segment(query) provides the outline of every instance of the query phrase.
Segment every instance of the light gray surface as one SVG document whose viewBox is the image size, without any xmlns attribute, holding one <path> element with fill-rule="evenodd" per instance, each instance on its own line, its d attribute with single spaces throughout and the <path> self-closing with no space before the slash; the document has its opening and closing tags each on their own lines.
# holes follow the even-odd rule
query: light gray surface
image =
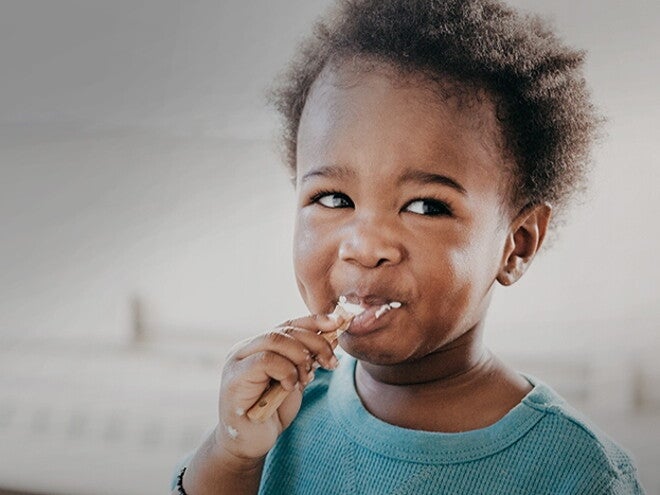
<svg viewBox="0 0 660 495">
<path fill-rule="evenodd" d="M 26 347 L 18 346 L 0 351 L 0 458 L 10 460 L 0 464 L 0 487 L 41 490 L 47 493 L 74 495 L 154 495 L 167 492 L 165 487 L 177 462 L 198 443 L 215 421 L 219 368 L 232 341 L 210 340 L 203 343 L 161 338 L 139 347 L 73 342 Z M 629 381 L 634 380 L 635 362 L 629 359 L 616 363 L 592 360 L 583 355 L 563 356 L 540 354 L 532 357 L 509 356 L 507 360 L 516 367 L 547 382 L 634 455 L 648 495 L 660 495 L 659 451 L 660 437 L 660 401 L 642 406 L 635 404 Z M 658 379 L 658 370 L 650 360 L 643 372 Z"/>
<path fill-rule="evenodd" d="M 128 298 L 137 292 L 168 322 L 195 326 L 237 328 L 248 333 L 303 309 L 290 273 L 291 191 L 274 150 L 275 118 L 264 108 L 263 91 L 293 51 L 293 46 L 329 1 L 242 2 L 104 1 L 5 1 L 0 4 L 0 66 L 4 71 L 0 95 L 0 222 L 4 241 L 0 245 L 0 334 L 20 335 L 98 332 L 106 337 L 124 333 Z M 536 320 L 557 323 L 556 343 L 576 333 L 562 330 L 568 320 L 625 321 L 638 317 L 660 321 L 656 282 L 660 277 L 660 263 L 653 262 L 660 248 L 658 178 L 657 127 L 660 105 L 657 22 L 660 6 L 657 2 L 516 0 L 517 5 L 549 15 L 568 41 L 588 50 L 588 76 L 597 100 L 609 118 L 608 135 L 596 153 L 597 165 L 585 206 L 576 209 L 554 248 L 543 255 L 520 284 L 497 295 L 492 318 L 494 326 L 514 329 L 496 334 L 508 345 L 546 340 L 531 324 Z M 246 280 L 259 280 L 250 287 L 259 301 L 275 293 L 280 300 L 264 309 L 264 318 L 252 322 L 244 316 L 252 304 L 240 292 L 226 289 L 235 283 L 247 287 Z M 631 343 L 631 333 L 606 325 L 580 345 Z M 272 263 L 260 263 L 267 245 Z M 254 267 L 240 278 L 235 267 Z M 658 332 L 651 345 L 660 347 Z"/>
<path fill-rule="evenodd" d="M 4 0 L 0 5 L 0 58 L 3 70 L 3 85 L 0 94 L 0 122 L 30 126 L 36 123 L 54 124 L 58 127 L 97 131 L 120 128 L 147 129 L 185 134 L 247 134 L 252 137 L 267 135 L 263 123 L 263 90 L 287 59 L 296 40 L 327 1 L 305 0 L 274 2 L 263 0 L 244 2 L 239 0 L 179 2 L 174 0 L 108 1 L 65 0 L 47 1 Z"/>
<path fill-rule="evenodd" d="M 290 261 L 293 195 L 272 144 L 276 121 L 263 105 L 263 91 L 293 51 L 293 46 L 328 0 L 193 1 L 7 0 L 0 2 L 0 274 L 0 458 L 15 454 L 17 463 L 0 465 L 0 482 L 16 481 L 22 487 L 61 487 L 67 493 L 134 493 L 159 493 L 175 459 L 211 419 L 217 386 L 214 356 L 204 355 L 202 367 L 191 357 L 181 360 L 171 347 L 157 354 L 125 352 L 132 326 L 131 300 L 141 298 L 148 327 L 177 338 L 195 333 L 225 341 L 257 332 L 306 311 L 297 294 Z M 608 134 L 597 152 L 597 166 L 587 203 L 576 211 L 554 247 L 542 255 L 519 285 L 496 294 L 487 339 L 497 351 L 518 356 L 565 356 L 571 363 L 583 356 L 603 373 L 604 382 L 593 384 L 588 413 L 637 455 L 650 493 L 660 493 L 657 475 L 660 418 L 654 411 L 633 413 L 635 365 L 660 352 L 660 297 L 657 290 L 660 266 L 655 260 L 660 250 L 657 131 L 660 108 L 658 2 L 516 0 L 515 5 L 550 15 L 567 40 L 588 50 L 588 76 L 597 100 L 609 118 Z M 652 403 L 657 404 L 659 375 L 653 370 L 644 382 Z M 68 484 L 85 465 L 78 491 Z M 183 391 L 188 408 L 171 399 L 175 391 Z M 117 471 L 125 474 L 125 480 L 109 484 Z M 144 491 L 133 490 L 142 478 Z"/>
</svg>

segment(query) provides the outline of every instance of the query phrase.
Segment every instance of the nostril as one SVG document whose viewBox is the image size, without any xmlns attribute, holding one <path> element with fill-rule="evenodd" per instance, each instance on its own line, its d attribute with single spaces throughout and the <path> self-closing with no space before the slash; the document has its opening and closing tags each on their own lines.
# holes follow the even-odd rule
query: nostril
<svg viewBox="0 0 660 495">
<path fill-rule="evenodd" d="M 373 224 L 368 228 L 363 223 L 360 227 L 355 229 L 342 238 L 339 245 L 338 256 L 343 261 L 358 264 L 365 267 L 373 268 L 391 264 L 398 264 L 404 256 L 403 247 L 396 236 L 386 228 L 375 228 Z"/>
</svg>

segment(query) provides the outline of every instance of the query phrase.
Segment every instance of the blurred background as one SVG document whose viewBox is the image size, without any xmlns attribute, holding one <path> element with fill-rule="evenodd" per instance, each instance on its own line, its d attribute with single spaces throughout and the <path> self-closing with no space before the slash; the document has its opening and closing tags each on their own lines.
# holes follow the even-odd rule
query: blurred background
<svg viewBox="0 0 660 495">
<path fill-rule="evenodd" d="M 0 492 L 63 495 L 143 495 L 166 493 L 175 464 L 214 425 L 220 367 L 230 344 L 307 311 L 297 294 L 290 259 L 294 197 L 276 147 L 277 119 L 265 104 L 264 92 L 316 17 L 331 3 L 327 0 L 180 1 L 0 0 L 0 455 Z M 587 73 L 597 101 L 609 119 L 608 134 L 597 150 L 592 188 L 556 240 L 518 285 L 497 292 L 489 319 L 488 344 L 517 367 L 551 384 L 634 454 L 648 494 L 660 494 L 660 306 L 659 292 L 660 208 L 658 156 L 660 4 L 641 0 L 515 0 L 512 4 L 549 17 L 566 40 L 589 51 Z"/>
</svg>

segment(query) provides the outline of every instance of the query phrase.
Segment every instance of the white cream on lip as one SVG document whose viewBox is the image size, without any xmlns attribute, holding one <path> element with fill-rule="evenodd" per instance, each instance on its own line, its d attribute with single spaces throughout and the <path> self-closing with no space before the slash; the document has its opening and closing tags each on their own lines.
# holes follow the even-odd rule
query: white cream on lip
<svg viewBox="0 0 660 495">
<path fill-rule="evenodd" d="M 358 304 L 349 303 L 344 295 L 340 296 L 338 304 L 345 310 L 350 313 L 356 316 L 360 314 L 366 310 Z"/>
<path fill-rule="evenodd" d="M 339 301 L 339 305 L 348 312 L 355 315 L 358 315 L 365 311 L 365 308 L 357 304 L 348 303 L 345 296 L 340 296 Z M 396 301 L 392 301 L 388 303 L 381 306 L 375 313 L 375 317 L 378 318 L 384 314 L 392 309 L 396 309 L 401 307 L 403 303 Z"/>
<path fill-rule="evenodd" d="M 396 301 L 392 301 L 392 302 L 383 305 L 375 312 L 375 316 L 377 319 L 384 314 L 390 310 L 400 308 L 402 304 L 400 302 Z"/>
</svg>

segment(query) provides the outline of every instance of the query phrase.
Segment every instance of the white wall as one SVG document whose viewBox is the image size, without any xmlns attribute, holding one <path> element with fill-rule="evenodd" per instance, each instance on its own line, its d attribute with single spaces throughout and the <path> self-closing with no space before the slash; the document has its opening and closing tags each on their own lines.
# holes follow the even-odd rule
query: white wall
<svg viewBox="0 0 660 495">
<path fill-rule="evenodd" d="M 0 246 L 0 333 L 6 337 L 33 335 L 54 337 L 70 334 L 124 338 L 129 326 L 129 297 L 136 294 L 144 300 L 147 319 L 184 328 L 254 331 L 302 311 L 290 274 L 291 192 L 272 143 L 277 123 L 264 106 L 263 91 L 291 54 L 295 43 L 328 1 L 250 2 L 66 2 L 3 2 L 0 50 L 4 85 L 0 97 L 0 218 L 3 240 Z M 657 135 L 659 70 L 653 54 L 659 43 L 656 27 L 660 6 L 646 2 L 555 2 L 518 0 L 515 4 L 550 16 L 567 39 L 589 50 L 588 74 L 597 100 L 610 119 L 609 134 L 597 153 L 597 166 L 587 203 L 576 210 L 554 247 L 546 252 L 519 286 L 499 292 L 491 317 L 493 346 L 561 346 L 578 332 L 577 344 L 619 348 L 620 344 L 648 348 L 649 342 L 635 344 L 638 335 L 658 346 L 655 328 L 660 318 L 656 281 L 660 278 L 660 264 L 653 261 L 660 246 Z"/>
<path fill-rule="evenodd" d="M 186 139 L 153 135 L 135 134 L 111 136 L 64 136 L 38 142 L 17 140 L 3 147 L 2 158 L 13 165 L 2 182 L 3 222 L 1 308 L 3 336 L 41 338 L 74 335 L 95 338 L 127 339 L 130 326 L 130 297 L 142 298 L 146 322 L 151 326 L 176 325 L 192 331 L 257 329 L 287 315 L 279 306 L 291 307 L 293 285 L 290 264 L 290 226 L 292 190 L 284 172 L 265 142 L 192 137 Z"/>
</svg>

